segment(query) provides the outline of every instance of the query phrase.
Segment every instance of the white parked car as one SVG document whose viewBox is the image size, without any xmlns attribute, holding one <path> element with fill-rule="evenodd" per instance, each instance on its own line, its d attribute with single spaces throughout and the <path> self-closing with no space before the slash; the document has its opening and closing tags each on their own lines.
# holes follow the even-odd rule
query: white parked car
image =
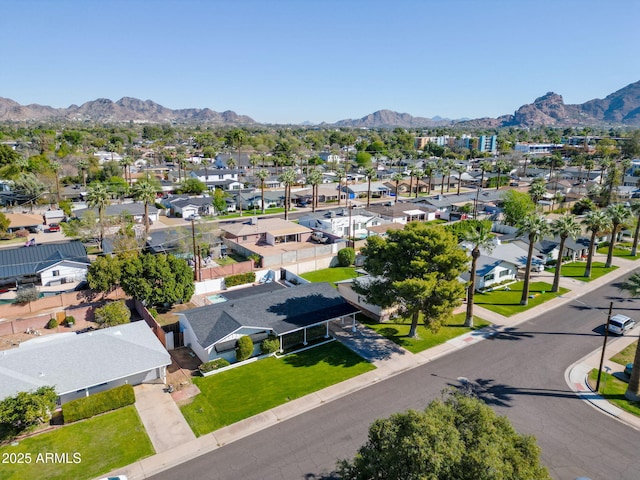
<svg viewBox="0 0 640 480">
<path fill-rule="evenodd" d="M 624 335 L 626 332 L 634 327 L 636 323 L 634 320 L 629 317 L 622 314 L 616 314 L 610 318 L 608 328 L 609 332 L 620 335 Z"/>
<path fill-rule="evenodd" d="M 330 238 L 323 233 L 321 232 L 315 231 L 317 232 L 313 232 L 311 236 L 311 240 L 316 242 L 324 244 L 329 243 Z"/>
<path fill-rule="evenodd" d="M 187 221 L 191 221 L 194 220 L 194 221 L 202 219 L 200 218 L 202 217 L 198 214 L 196 213 L 191 215 L 186 218 Z"/>
</svg>

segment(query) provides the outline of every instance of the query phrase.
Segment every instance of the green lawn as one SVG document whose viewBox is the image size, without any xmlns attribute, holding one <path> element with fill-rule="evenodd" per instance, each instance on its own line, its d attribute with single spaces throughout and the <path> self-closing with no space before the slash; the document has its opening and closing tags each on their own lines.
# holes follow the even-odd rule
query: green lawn
<svg viewBox="0 0 640 480">
<path fill-rule="evenodd" d="M 612 266 L 608 268 L 604 268 L 605 262 L 592 262 L 591 276 L 585 279 L 584 274 L 586 266 L 586 262 L 577 261 L 562 265 L 561 276 L 575 278 L 586 282 L 594 280 L 615 270 L 619 267 L 615 266 Z M 550 268 L 549 271 L 555 273 L 555 268 Z"/>
<path fill-rule="evenodd" d="M 633 363 L 638 343 L 637 341 L 631 344 L 624 349 L 620 352 L 612 357 L 611 356 L 611 360 L 621 365 L 625 366 L 629 363 Z"/>
<path fill-rule="evenodd" d="M 194 382 L 202 392 L 194 398 L 193 402 L 181 407 L 182 412 L 195 434 L 199 436 L 265 411 L 295 399 L 376 368 L 338 342 L 331 343 L 281 358 L 272 357 L 255 362 L 205 378 L 194 378 Z"/>
<path fill-rule="evenodd" d="M 615 244 L 613 251 L 613 256 L 618 257 L 629 259 L 636 259 L 640 258 L 640 253 L 635 256 L 631 256 L 631 250 L 632 244 L 629 242 L 620 242 Z M 608 254 L 608 246 L 604 246 L 597 249 L 598 253 L 606 255 Z"/>
<path fill-rule="evenodd" d="M 140 459 L 154 454 L 154 449 L 133 405 L 122 409 L 63 427 L 57 430 L 20 440 L 17 446 L 7 445 L 0 448 L 0 458 L 4 459 L 6 454 L 31 454 L 31 464 L 17 464 L 12 462 L 2 463 L 0 477 L 5 480 L 74 479 L 78 480 L 94 478 L 111 470 L 128 465 Z M 68 454 L 69 463 L 53 462 L 37 455 L 47 453 Z M 78 463 L 73 463 L 74 459 L 78 459 L 74 454 L 80 455 Z"/>
<path fill-rule="evenodd" d="M 613 375 L 603 372 L 602 371 L 599 394 L 618 407 L 637 416 L 640 416 L 640 403 L 630 401 L 625 398 L 624 394 L 628 386 L 627 382 L 620 380 Z M 597 369 L 593 369 L 589 374 L 589 382 L 592 388 L 595 388 L 598 371 Z"/>
<path fill-rule="evenodd" d="M 357 277 L 356 268 L 354 267 L 334 267 L 307 273 L 300 275 L 301 277 L 314 283 L 321 282 L 335 282 Z"/>
<path fill-rule="evenodd" d="M 15 238 L 7 239 L 0 240 L 0 245 L 7 245 L 22 244 L 26 242 L 28 238 L 16 237 Z"/>
<path fill-rule="evenodd" d="M 502 289 L 484 293 L 476 293 L 474 299 L 474 304 L 481 306 L 497 313 L 508 317 L 527 310 L 543 303 L 569 291 L 568 289 L 560 287 L 559 292 L 555 293 L 550 292 L 551 285 L 545 282 L 531 282 L 529 286 L 529 294 L 528 305 L 520 305 L 524 281 L 508 285 L 509 291 Z"/>
<path fill-rule="evenodd" d="M 453 315 L 447 326 L 442 327 L 436 334 L 424 326 L 420 316 L 416 339 L 407 337 L 411 324 L 410 319 L 401 319 L 398 321 L 378 323 L 364 316 L 360 316 L 358 319 L 376 332 L 413 353 L 418 353 L 432 347 L 443 343 L 448 340 L 473 330 L 475 330 L 491 324 L 486 321 L 474 316 L 474 328 L 468 328 L 463 326 L 466 313 L 461 313 Z"/>
</svg>

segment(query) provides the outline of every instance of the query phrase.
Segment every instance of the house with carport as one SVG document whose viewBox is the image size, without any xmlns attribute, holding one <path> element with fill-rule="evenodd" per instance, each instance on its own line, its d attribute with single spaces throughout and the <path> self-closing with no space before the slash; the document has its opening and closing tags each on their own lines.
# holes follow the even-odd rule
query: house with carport
<svg viewBox="0 0 640 480">
<path fill-rule="evenodd" d="M 332 322 L 343 325 L 355 326 L 355 315 L 359 310 L 344 300 L 340 294 L 328 283 L 312 283 L 288 288 L 278 288 L 278 284 L 274 284 L 268 291 L 254 294 L 248 289 L 247 295 L 241 298 L 227 299 L 221 294 L 223 300 L 217 303 L 177 313 L 185 344 L 189 345 L 202 362 L 223 358 L 231 362 L 236 362 L 235 350 L 238 339 L 243 336 L 249 336 L 254 344 L 254 356 L 260 354 L 260 343 L 270 337 L 277 337 L 280 343 L 280 350 L 289 350 L 298 346 L 303 347 L 316 341 L 330 338 Z"/>
<path fill-rule="evenodd" d="M 480 255 L 477 260 L 476 266 L 475 289 L 479 291 L 498 284 L 502 284 L 508 281 L 515 281 L 517 275 L 518 267 L 515 263 L 505 260 L 484 255 Z M 460 274 L 460 278 L 465 282 L 469 282 L 471 278 L 470 271 L 466 271 Z"/>
</svg>

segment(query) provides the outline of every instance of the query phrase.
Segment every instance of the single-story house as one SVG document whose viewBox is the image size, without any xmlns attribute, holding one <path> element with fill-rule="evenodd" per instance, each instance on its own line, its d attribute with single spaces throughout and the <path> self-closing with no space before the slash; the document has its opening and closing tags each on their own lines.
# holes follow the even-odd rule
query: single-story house
<svg viewBox="0 0 640 480">
<path fill-rule="evenodd" d="M 185 344 L 190 344 L 193 351 L 204 362 L 220 358 L 224 358 L 231 362 L 235 361 L 235 349 L 238 338 L 249 335 L 254 344 L 254 355 L 260 354 L 260 343 L 271 335 L 279 338 L 281 350 L 300 345 L 306 345 L 313 339 L 330 337 L 329 323 L 333 321 L 342 321 L 349 317 L 354 325 L 358 309 L 346 302 L 329 283 L 312 283 L 289 288 L 275 289 L 264 293 L 260 293 L 180 312 L 178 316 Z"/>
<path fill-rule="evenodd" d="M 405 224 L 414 221 L 431 221 L 436 219 L 436 208 L 428 206 L 417 206 L 413 204 L 401 202 L 390 205 L 374 204 L 366 208 L 367 211 L 376 215 L 384 220 L 396 223 Z"/>
<path fill-rule="evenodd" d="M 66 216 L 63 210 L 59 209 L 55 209 L 53 210 L 48 210 L 43 213 L 44 224 L 48 225 L 52 223 L 59 223 L 64 220 Z"/>
<path fill-rule="evenodd" d="M 353 287 L 355 281 L 362 286 L 366 286 L 371 281 L 372 277 L 368 275 L 358 277 L 335 282 L 338 292 L 346 301 L 355 306 L 364 314 L 380 322 L 388 321 L 398 309 L 394 307 L 383 308 L 378 305 L 372 304 L 367 302 L 365 296 L 356 292 Z"/>
<path fill-rule="evenodd" d="M 517 275 L 518 267 L 515 263 L 505 260 L 484 255 L 480 255 L 477 260 L 476 267 L 475 289 L 479 290 L 490 287 L 495 284 L 501 283 L 507 280 L 515 280 Z M 459 277 L 466 282 L 470 282 L 470 271 L 465 271 Z"/>
<path fill-rule="evenodd" d="M 224 237 L 234 243 L 241 244 L 250 244 L 263 243 L 269 245 L 275 245 L 280 243 L 301 242 L 307 242 L 311 236 L 312 230 L 304 226 L 292 222 L 277 218 L 265 218 L 259 219 L 252 217 L 249 221 L 242 223 L 235 223 L 221 226 L 220 228 L 224 233 Z"/>
<path fill-rule="evenodd" d="M 41 215 L 33 214 L 7 213 L 5 215 L 9 221 L 9 225 L 8 232 L 15 232 L 24 229 L 32 233 L 35 233 L 43 230 L 43 219 Z"/>
<path fill-rule="evenodd" d="M 0 249 L 0 284 L 7 285 L 11 284 L 34 283 L 44 286 L 49 286 L 79 282 L 85 280 L 90 263 L 84 246 L 80 241 L 74 240 L 69 242 L 40 244 L 27 247 L 10 248 Z"/>
<path fill-rule="evenodd" d="M 346 192 L 350 199 L 365 197 L 369 191 L 372 198 L 379 198 L 388 196 L 393 190 L 384 183 L 379 181 L 372 181 L 369 189 L 369 181 L 365 181 L 362 183 L 350 184 L 346 186 L 342 186 L 341 191 Z"/>
<path fill-rule="evenodd" d="M 164 383 L 166 379 L 166 367 L 171 364 L 171 357 L 145 322 L 141 321 L 80 334 L 70 333 L 47 335 L 22 343 L 19 348 L 5 350 L 0 357 L 0 400 L 22 391 L 32 391 L 42 386 L 53 386 L 58 396 L 58 405 L 63 403 L 126 384 L 136 385 L 142 383 Z"/>
<path fill-rule="evenodd" d="M 104 211 L 104 217 L 117 217 L 129 215 L 132 217 L 135 222 L 142 223 L 144 219 L 145 211 L 145 207 L 144 203 L 132 202 L 107 205 Z M 85 208 L 83 209 L 75 210 L 74 213 L 77 217 L 82 218 L 88 211 L 92 210 L 95 215 L 96 221 L 98 221 L 98 208 Z M 148 212 L 150 221 L 155 223 L 158 219 L 158 209 L 153 205 L 148 205 Z"/>
</svg>

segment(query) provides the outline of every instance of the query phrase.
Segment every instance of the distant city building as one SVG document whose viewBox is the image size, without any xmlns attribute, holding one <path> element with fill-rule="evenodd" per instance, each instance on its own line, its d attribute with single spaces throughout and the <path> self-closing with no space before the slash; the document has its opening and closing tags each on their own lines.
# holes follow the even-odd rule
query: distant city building
<svg viewBox="0 0 640 480">
<path fill-rule="evenodd" d="M 563 148 L 563 144 L 539 143 L 517 143 L 515 146 L 515 152 L 521 152 L 525 154 L 536 155 L 542 155 L 549 154 L 555 151 Z"/>
<path fill-rule="evenodd" d="M 489 136 L 485 135 L 481 135 L 478 140 L 478 150 L 483 153 L 487 153 L 496 154 L 497 152 L 497 135 L 493 135 Z"/>
</svg>

